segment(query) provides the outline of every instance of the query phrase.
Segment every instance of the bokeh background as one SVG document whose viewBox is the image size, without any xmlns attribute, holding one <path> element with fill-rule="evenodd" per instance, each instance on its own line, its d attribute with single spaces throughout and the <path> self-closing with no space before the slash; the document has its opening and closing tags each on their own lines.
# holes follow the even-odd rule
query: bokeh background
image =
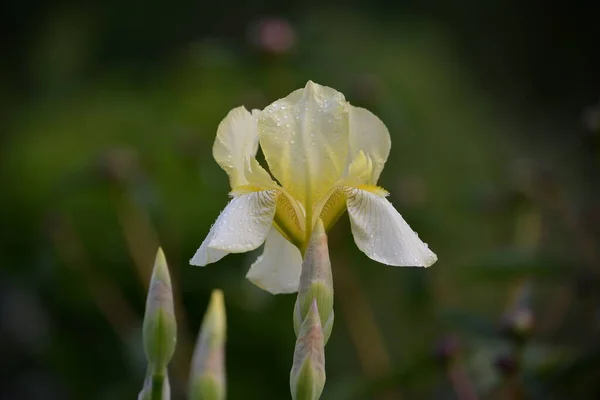
<svg viewBox="0 0 600 400">
<path fill-rule="evenodd" d="M 165 249 L 175 286 L 180 343 L 170 369 L 174 399 L 184 399 L 191 351 L 212 288 L 224 289 L 228 315 L 228 388 L 231 399 L 289 399 L 288 383 L 295 337 L 292 327 L 293 295 L 269 296 L 243 278 L 258 252 L 230 256 L 204 269 L 187 264 L 227 200 L 228 179 L 210 156 L 217 125 L 232 107 L 261 108 L 312 80 L 341 90 L 351 103 L 369 108 L 387 124 L 392 136 L 392 152 L 380 181 L 403 216 L 440 257 L 431 269 L 393 268 L 372 262 L 355 247 L 345 217 L 332 229 L 330 243 L 336 294 L 336 323 L 326 351 L 328 382 L 322 399 L 584 399 L 600 397 L 600 146 L 600 14 L 597 2 L 477 1 L 340 1 L 173 2 L 38 0 L 1 2 L 0 117 L 0 399 L 132 399 L 142 387 L 145 363 L 141 342 L 141 321 L 151 266 L 158 244 Z"/>
</svg>

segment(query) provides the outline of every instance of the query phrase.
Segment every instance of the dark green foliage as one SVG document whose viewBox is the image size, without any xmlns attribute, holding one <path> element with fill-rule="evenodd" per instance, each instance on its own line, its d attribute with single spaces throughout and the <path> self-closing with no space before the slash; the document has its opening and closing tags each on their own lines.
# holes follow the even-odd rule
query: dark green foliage
<svg viewBox="0 0 600 400">
<path fill-rule="evenodd" d="M 371 399 L 387 392 L 405 399 L 450 398 L 455 392 L 454 368 L 460 367 L 485 400 L 518 389 L 529 399 L 600 398 L 598 336 L 600 219 L 597 130 L 590 107 L 598 98 L 566 87 L 596 89 L 577 80 L 598 79 L 598 71 L 587 64 L 587 55 L 597 50 L 579 48 L 571 35 L 557 48 L 554 40 L 529 38 L 532 43 L 552 44 L 552 57 L 541 64 L 580 65 L 564 54 L 585 59 L 590 73 L 558 74 L 537 92 L 516 78 L 510 86 L 489 78 L 487 69 L 464 54 L 453 33 L 465 31 L 408 13 L 368 13 L 349 4 L 328 9 L 302 3 L 289 21 L 295 41 L 292 48 L 278 53 L 250 36 L 255 18 L 278 13 L 219 5 L 205 12 L 198 2 L 185 10 L 167 4 L 147 10 L 134 6 L 71 8 L 67 4 L 48 4 L 18 29 L 29 32 L 11 47 L 0 73 L 0 103 L 3 128 L 0 139 L 0 320 L 0 398 L 37 399 L 130 399 L 139 392 L 146 366 L 141 336 L 147 282 L 159 242 L 168 256 L 178 322 L 178 342 L 169 375 L 173 400 L 184 399 L 193 342 L 213 288 L 222 288 L 227 299 L 228 327 L 227 361 L 228 399 L 288 399 L 289 374 L 295 338 L 291 319 L 295 295 L 270 296 L 243 278 L 258 253 L 233 255 L 203 269 L 187 264 L 228 199 L 228 178 L 212 159 L 211 148 L 218 123 L 232 107 L 261 108 L 312 80 L 339 89 L 352 104 L 368 107 L 385 122 L 392 136 L 392 151 L 379 183 L 391 192 L 390 200 L 439 257 L 439 262 L 427 270 L 394 268 L 372 262 L 355 247 L 345 214 L 328 236 L 335 292 L 336 322 L 326 350 L 327 380 L 323 400 Z M 503 318 L 511 307 L 512 292 L 526 281 L 533 291 L 527 307 L 534 317 L 531 332 L 519 337 Z M 488 55 L 506 75 L 524 59 L 503 59 L 501 49 L 480 37 Z M 470 37 L 488 30 L 486 19 L 473 17 Z M 436 347 L 446 337 L 456 337 L 456 347 Z M 589 129 L 579 118 L 585 108 L 589 119 Z M 178 23 L 186 14 L 193 14 L 184 26 Z M 490 24 L 504 35 L 505 25 Z M 533 70 L 538 86 L 540 69 Z"/>
</svg>

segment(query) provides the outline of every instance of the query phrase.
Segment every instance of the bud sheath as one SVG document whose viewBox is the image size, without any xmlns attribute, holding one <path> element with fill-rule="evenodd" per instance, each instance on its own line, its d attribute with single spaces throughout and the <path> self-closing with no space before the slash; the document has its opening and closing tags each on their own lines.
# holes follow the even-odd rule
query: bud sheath
<svg viewBox="0 0 600 400">
<path fill-rule="evenodd" d="M 290 375 L 290 387 L 293 400 L 315 400 L 319 399 L 324 388 L 326 377 L 325 371 L 324 338 L 316 300 L 313 300 L 306 318 L 300 328 L 295 348 L 293 364 Z"/>
<path fill-rule="evenodd" d="M 313 299 L 316 301 L 323 329 L 325 344 L 329 338 L 333 325 L 334 316 L 333 309 L 333 286 L 331 266 L 328 249 L 327 236 L 322 221 L 319 219 L 315 225 L 308 247 L 304 255 L 297 299 L 294 310 L 294 328 L 297 335 L 303 322 L 308 315 Z"/>
</svg>

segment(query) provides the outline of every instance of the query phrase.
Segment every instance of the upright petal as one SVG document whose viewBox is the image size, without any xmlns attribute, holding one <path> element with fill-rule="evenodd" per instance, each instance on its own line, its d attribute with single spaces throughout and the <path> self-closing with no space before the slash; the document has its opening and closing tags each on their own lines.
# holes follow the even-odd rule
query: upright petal
<svg viewBox="0 0 600 400">
<path fill-rule="evenodd" d="M 347 196 L 347 206 L 355 242 L 361 251 L 374 260 L 386 264 L 396 266 L 419 266 L 428 267 L 437 261 L 437 257 L 410 227 L 387 199 L 379 193 L 375 193 L 360 189 L 347 187 L 345 191 Z"/>
<path fill-rule="evenodd" d="M 221 213 L 200 247 L 190 261 L 192 265 L 204 266 L 208 264 L 219 260 L 229 253 L 241 253 L 256 249 L 263 243 L 271 227 L 275 212 L 278 193 L 276 190 L 265 190 L 235 196 Z"/>
<path fill-rule="evenodd" d="M 376 184 L 379 177 L 383 169 L 390 152 L 391 145 L 391 141 L 388 129 L 385 125 L 379 118 L 369 111 L 363 108 L 349 106 L 349 113 L 350 117 L 349 127 L 350 131 L 349 142 L 349 151 L 347 163 L 348 167 L 359 156 L 361 151 L 372 163 L 372 169 L 369 181 L 364 182 L 370 184 Z"/>
<path fill-rule="evenodd" d="M 309 81 L 304 89 L 299 89 L 288 96 L 273 103 L 262 112 L 259 118 L 258 128 L 260 143 L 271 172 L 287 191 L 296 198 L 308 209 L 322 196 L 328 191 L 344 171 L 348 150 L 348 105 L 342 94 L 330 88 L 319 85 Z"/>
<path fill-rule="evenodd" d="M 250 281 L 259 287 L 273 294 L 297 292 L 298 288 L 302 265 L 302 257 L 299 250 L 289 242 L 274 228 L 272 228 L 266 239 L 263 253 L 251 266 L 246 276 Z"/>
<path fill-rule="evenodd" d="M 231 187 L 235 189 L 237 187 L 249 184 L 256 184 L 251 181 L 259 181 L 259 185 L 265 181 L 272 182 L 269 175 L 258 163 L 254 158 L 257 152 L 258 147 L 257 116 L 258 112 L 253 112 L 252 114 L 243 107 L 237 107 L 229 112 L 227 116 L 221 121 L 217 130 L 217 135 L 213 147 L 213 156 L 222 169 L 226 171 L 229 177 Z M 251 179 L 254 174 L 255 179 Z"/>
</svg>

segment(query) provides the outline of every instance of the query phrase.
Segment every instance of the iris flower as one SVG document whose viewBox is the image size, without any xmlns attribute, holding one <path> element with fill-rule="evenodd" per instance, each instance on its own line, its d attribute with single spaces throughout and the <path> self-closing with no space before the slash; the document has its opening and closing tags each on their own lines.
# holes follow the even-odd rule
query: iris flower
<svg viewBox="0 0 600 400">
<path fill-rule="evenodd" d="M 211 228 L 206 238 L 190 261 L 192 265 L 204 266 L 219 260 L 229 253 L 242 253 L 256 249 L 264 243 L 264 250 L 248 271 L 247 278 L 259 287 L 274 294 L 297 292 L 303 255 L 314 227 L 320 218 L 327 232 L 347 210 L 356 246 L 371 259 L 391 266 L 431 266 L 438 258 L 410 227 L 387 199 L 388 192 L 376 184 L 390 152 L 391 142 L 388 130 L 382 121 L 368 110 L 350 105 L 339 91 L 309 81 L 306 86 L 273 103 L 262 110 L 247 111 L 244 107 L 233 108 L 219 125 L 213 149 L 214 159 L 229 176 L 232 198 Z M 271 174 L 260 165 L 256 158 L 259 142 Z"/>
</svg>

